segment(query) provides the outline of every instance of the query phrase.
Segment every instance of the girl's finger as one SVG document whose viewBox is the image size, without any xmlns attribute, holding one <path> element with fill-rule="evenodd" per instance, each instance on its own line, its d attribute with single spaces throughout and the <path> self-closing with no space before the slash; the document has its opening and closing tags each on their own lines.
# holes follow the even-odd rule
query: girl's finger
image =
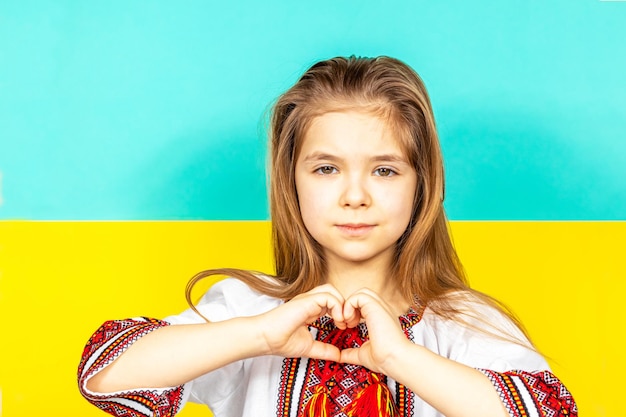
<svg viewBox="0 0 626 417">
<path fill-rule="evenodd" d="M 362 319 L 367 320 L 367 316 L 372 313 L 366 312 L 368 304 L 377 303 L 376 299 L 377 295 L 373 291 L 366 289 L 361 289 L 351 295 L 344 304 L 343 313 L 348 327 L 356 327 Z"/>
<path fill-rule="evenodd" d="M 283 305 L 284 319 L 291 322 L 297 321 L 297 325 L 304 325 L 312 323 L 324 315 L 328 315 L 338 322 L 343 323 L 343 303 L 331 294 L 327 293 L 307 293 L 294 298 Z"/>
<path fill-rule="evenodd" d="M 348 297 L 348 298 L 344 304 L 343 313 L 346 318 L 346 321 L 350 323 L 350 324 L 354 324 L 354 320 L 356 320 L 358 325 L 358 320 L 362 318 L 366 319 L 367 314 L 365 310 L 366 310 L 368 305 L 372 303 L 376 303 L 376 300 L 372 296 L 372 295 L 363 290 L 360 290 Z"/>
<path fill-rule="evenodd" d="M 347 327 L 352 328 L 357 326 L 361 320 L 362 316 L 360 310 L 353 305 L 349 302 L 346 302 L 343 307 L 343 314 L 345 322 Z"/>
<path fill-rule="evenodd" d="M 379 372 L 376 362 L 369 362 L 365 359 L 369 357 L 369 353 L 364 353 L 364 351 L 369 349 L 369 342 L 365 342 L 361 347 L 357 348 L 350 348 L 341 350 L 340 355 L 340 362 L 343 363 L 363 366 L 375 372 Z"/>
<path fill-rule="evenodd" d="M 333 320 L 338 328 L 344 329 L 346 327 L 343 312 L 344 299 L 340 292 L 333 286 L 329 284 L 327 284 L 315 288 L 304 294 L 313 298 L 318 305 L 324 309 L 319 316 L 312 319 L 314 320 L 327 313 Z"/>
<path fill-rule="evenodd" d="M 340 362 L 343 363 L 363 366 L 364 365 L 360 363 L 359 358 L 359 354 L 358 349 L 361 349 L 359 348 L 347 348 L 349 349 L 345 349 L 341 350 L 340 355 Z"/>
<path fill-rule="evenodd" d="M 309 358 L 321 360 L 325 360 L 337 362 L 341 361 L 341 353 L 339 349 L 335 346 L 330 344 L 318 341 L 314 341 L 307 355 Z"/>
<path fill-rule="evenodd" d="M 366 288 L 363 288 L 351 295 L 344 304 L 344 315 L 352 317 L 352 310 L 358 311 L 363 318 L 367 320 L 367 316 L 372 314 L 376 310 L 385 312 L 389 315 L 393 316 L 393 313 L 387 304 L 378 294 L 371 290 Z"/>
</svg>

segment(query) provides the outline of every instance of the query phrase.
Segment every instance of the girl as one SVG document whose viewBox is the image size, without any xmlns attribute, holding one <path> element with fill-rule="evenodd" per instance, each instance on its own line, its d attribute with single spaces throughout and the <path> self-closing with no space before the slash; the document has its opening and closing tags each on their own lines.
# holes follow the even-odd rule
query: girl
<svg viewBox="0 0 626 417">
<path fill-rule="evenodd" d="M 577 416 L 574 400 L 530 342 L 518 321 L 496 301 L 468 287 L 448 232 L 443 206 L 444 184 L 442 159 L 429 98 L 419 75 L 400 61 L 386 57 L 373 58 L 333 58 L 313 65 L 274 105 L 271 122 L 271 206 L 276 276 L 227 269 L 206 271 L 191 279 L 186 298 L 197 280 L 216 274 L 234 277 L 215 284 L 195 306 L 179 315 L 160 320 L 144 318 L 106 322 L 88 342 L 78 371 L 81 394 L 98 407 L 117 416 L 170 416 L 176 414 L 187 400 L 208 404 L 216 417 L 229 416 Z"/>
</svg>

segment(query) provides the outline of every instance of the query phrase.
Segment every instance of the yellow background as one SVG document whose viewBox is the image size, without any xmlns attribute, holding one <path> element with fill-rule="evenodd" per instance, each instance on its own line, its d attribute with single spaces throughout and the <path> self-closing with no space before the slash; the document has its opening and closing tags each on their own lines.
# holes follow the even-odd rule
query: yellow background
<svg viewBox="0 0 626 417">
<path fill-rule="evenodd" d="M 3 417 L 55 416 L 105 416 L 79 396 L 76 383 L 76 369 L 84 343 L 103 320 L 141 315 L 162 317 L 185 309 L 184 290 L 188 278 L 202 269 L 218 267 L 238 267 L 271 271 L 270 224 L 266 222 L 26 222 L 0 221 L 0 301 L 2 320 L 0 379 Z M 474 287 L 485 291 L 508 303 L 520 316 L 557 374 L 574 394 L 583 417 L 625 416 L 620 405 L 626 368 L 622 347 L 625 314 L 622 308 L 626 271 L 623 260 L 626 222 L 453 222 L 451 227 L 457 248 Z M 189 404 L 181 414 L 185 417 L 209 415 L 204 407 Z"/>
</svg>

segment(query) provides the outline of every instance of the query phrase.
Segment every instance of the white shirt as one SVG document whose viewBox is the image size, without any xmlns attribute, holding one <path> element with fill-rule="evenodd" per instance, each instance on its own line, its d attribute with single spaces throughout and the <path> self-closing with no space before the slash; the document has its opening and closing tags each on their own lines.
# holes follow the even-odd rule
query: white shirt
<svg viewBox="0 0 626 417">
<path fill-rule="evenodd" d="M 232 363 L 198 378 L 183 387 L 183 400 L 206 404 L 210 407 L 216 417 L 273 417 L 285 415 L 277 411 L 285 358 L 274 356 L 260 356 Z M 411 340 L 440 355 L 471 367 L 500 373 L 514 370 L 531 371 L 548 370 L 548 365 L 541 355 L 531 349 L 518 344 L 487 336 L 482 332 L 449 320 L 444 320 L 426 308 L 421 320 L 412 326 L 409 333 Z M 215 284 L 203 297 L 196 307 L 209 321 L 221 321 L 236 317 L 259 315 L 279 306 L 283 301 L 256 292 L 237 279 L 226 279 Z M 506 329 L 523 340 L 524 336 L 497 310 L 481 304 L 472 304 L 471 308 L 491 323 L 495 328 Z M 296 416 L 299 398 L 306 374 L 308 359 L 302 358 L 291 394 L 294 400 L 289 415 Z M 413 394 L 413 415 L 421 417 L 438 417 L 442 415 L 417 396 Z M 173 325 L 205 322 L 190 309 L 178 315 L 168 317 L 164 320 Z M 395 381 L 388 379 L 387 384 L 395 396 L 397 385 Z"/>
</svg>

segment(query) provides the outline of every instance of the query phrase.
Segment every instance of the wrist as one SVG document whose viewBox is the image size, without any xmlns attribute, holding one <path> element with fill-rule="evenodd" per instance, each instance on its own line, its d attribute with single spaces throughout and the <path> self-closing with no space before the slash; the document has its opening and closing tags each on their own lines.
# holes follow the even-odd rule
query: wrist
<svg viewBox="0 0 626 417">
<path fill-rule="evenodd" d="M 383 373 L 400 383 L 404 383 L 406 378 L 407 370 L 414 369 L 419 367 L 419 363 L 423 361 L 425 357 L 431 353 L 428 349 L 420 345 L 415 344 L 407 339 L 400 343 L 393 349 L 392 353 L 385 362 L 382 367 Z"/>
<path fill-rule="evenodd" d="M 266 354 L 266 347 L 260 326 L 257 322 L 256 317 L 236 317 L 225 321 L 209 323 L 208 326 L 223 326 L 223 330 L 219 333 L 225 349 L 231 351 L 224 356 L 229 357 L 229 362 L 237 360 L 241 360 Z M 215 344 L 217 340 L 209 340 L 208 343 Z"/>
<path fill-rule="evenodd" d="M 268 341 L 268 327 L 264 315 L 258 315 L 260 316 L 255 316 L 240 318 L 245 321 L 250 335 L 251 336 L 250 345 L 254 354 L 251 356 L 261 356 L 274 354 Z"/>
</svg>

